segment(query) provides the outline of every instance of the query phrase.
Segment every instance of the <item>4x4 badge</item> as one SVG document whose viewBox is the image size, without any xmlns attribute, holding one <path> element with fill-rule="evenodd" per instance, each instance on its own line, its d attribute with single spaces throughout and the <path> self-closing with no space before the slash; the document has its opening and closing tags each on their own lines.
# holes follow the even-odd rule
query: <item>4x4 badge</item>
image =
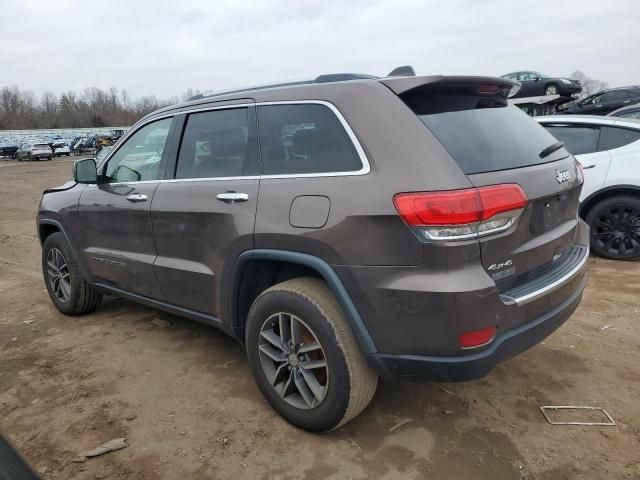
<svg viewBox="0 0 640 480">
<path fill-rule="evenodd" d="M 560 184 L 566 182 L 567 182 L 571 179 L 568 170 L 564 170 L 560 171 L 561 170 L 556 170 L 556 179 Z"/>
</svg>

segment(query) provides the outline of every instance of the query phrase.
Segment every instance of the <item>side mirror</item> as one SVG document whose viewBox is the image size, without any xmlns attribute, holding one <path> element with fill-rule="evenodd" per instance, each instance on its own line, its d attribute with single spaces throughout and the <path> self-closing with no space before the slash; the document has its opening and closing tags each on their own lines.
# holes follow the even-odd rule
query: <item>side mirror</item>
<svg viewBox="0 0 640 480">
<path fill-rule="evenodd" d="M 74 180 L 78 183 L 87 184 L 97 184 L 97 169 L 95 159 L 91 158 L 75 161 L 73 167 L 73 176 Z"/>
<path fill-rule="evenodd" d="M 536 76 L 536 77 L 533 78 L 533 80 L 537 82 L 537 81 L 541 80 L 541 78 Z"/>
</svg>

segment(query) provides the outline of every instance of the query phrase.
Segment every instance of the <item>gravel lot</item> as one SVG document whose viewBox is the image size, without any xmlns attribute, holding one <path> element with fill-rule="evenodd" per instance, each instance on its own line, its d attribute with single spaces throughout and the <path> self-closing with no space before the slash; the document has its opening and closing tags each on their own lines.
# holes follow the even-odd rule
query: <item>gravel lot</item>
<svg viewBox="0 0 640 480">
<path fill-rule="evenodd" d="M 640 479 L 640 263 L 617 263 L 595 258 L 590 259 L 590 280 L 583 302 L 569 322 L 542 344 L 500 366 L 487 379 L 461 384 L 381 384 L 370 407 L 359 418 L 332 434 L 312 435 L 289 426 L 270 409 L 253 383 L 241 346 L 215 329 L 118 299 L 108 299 L 94 314 L 71 319 L 56 312 L 47 295 L 40 272 L 40 251 L 34 220 L 42 189 L 63 183 L 70 175 L 73 158 L 33 163 L 0 160 L 0 426 L 46 479 L 199 479 L 209 478 L 268 479 L 418 478 L 441 479 Z M 543 405 L 589 405 L 605 407 L 618 424 L 612 427 L 555 426 L 547 424 L 537 407 Z M 127 448 L 78 463 L 72 461 L 79 453 L 119 436 L 128 438 Z M 171 324 L 164 328 L 149 323 L 158 318 Z"/>
</svg>

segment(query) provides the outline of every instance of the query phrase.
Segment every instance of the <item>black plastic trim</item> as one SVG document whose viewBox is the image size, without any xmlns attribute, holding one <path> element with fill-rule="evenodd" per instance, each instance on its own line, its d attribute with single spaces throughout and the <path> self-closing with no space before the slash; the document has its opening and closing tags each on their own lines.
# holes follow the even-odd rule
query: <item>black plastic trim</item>
<svg viewBox="0 0 640 480">
<path fill-rule="evenodd" d="M 114 295 L 128 299 L 138 303 L 164 311 L 173 314 L 213 326 L 221 329 L 227 331 L 222 321 L 217 317 L 192 310 L 170 304 L 133 293 L 102 283 L 95 283 L 94 285 L 97 291 L 101 293 Z"/>
<path fill-rule="evenodd" d="M 231 326 L 237 337 L 241 337 L 239 321 L 237 314 L 238 298 L 241 274 L 246 262 L 257 259 L 284 261 L 304 265 L 318 272 L 327 283 L 335 295 L 343 310 L 362 351 L 366 354 L 376 353 L 377 349 L 359 313 L 345 288 L 335 272 L 326 261 L 314 256 L 298 252 L 268 249 L 256 249 L 243 252 L 236 261 L 233 276 L 234 283 L 230 295 L 230 312 Z"/>
</svg>

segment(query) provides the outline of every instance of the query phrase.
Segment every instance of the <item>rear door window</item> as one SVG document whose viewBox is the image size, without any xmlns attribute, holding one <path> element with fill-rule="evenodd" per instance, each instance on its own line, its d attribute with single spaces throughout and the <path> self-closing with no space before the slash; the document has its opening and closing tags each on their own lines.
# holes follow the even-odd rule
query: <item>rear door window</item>
<svg viewBox="0 0 640 480">
<path fill-rule="evenodd" d="M 640 139 L 640 131 L 624 128 L 603 126 L 601 128 L 601 132 L 598 144 L 598 151 L 603 151 L 610 150 L 622 147 Z"/>
<path fill-rule="evenodd" d="M 255 128 L 250 133 L 249 108 L 242 107 L 193 113 L 188 116 L 181 143 L 175 177 L 179 179 L 192 178 L 208 178 L 235 177 L 249 174 L 248 169 L 256 152 Z"/>
<path fill-rule="evenodd" d="M 264 175 L 301 174 L 312 174 L 332 172 L 351 172 L 361 170 L 363 166 L 357 150 L 342 124 L 330 108 L 320 104 L 284 104 L 258 106 L 258 119 L 261 156 Z"/>
<path fill-rule="evenodd" d="M 597 151 L 598 147 L 598 141 L 600 134 L 600 127 L 574 126 L 561 126 L 545 126 L 552 135 L 564 143 L 566 148 L 574 155 L 588 154 Z"/>
</svg>

